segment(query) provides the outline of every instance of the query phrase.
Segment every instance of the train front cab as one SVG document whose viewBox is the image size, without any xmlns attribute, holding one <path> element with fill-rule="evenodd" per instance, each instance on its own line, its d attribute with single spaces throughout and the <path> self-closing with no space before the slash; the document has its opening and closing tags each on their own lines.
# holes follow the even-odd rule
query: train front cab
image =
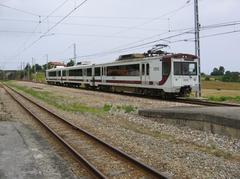
<svg viewBox="0 0 240 179">
<path fill-rule="evenodd" d="M 172 89 L 180 96 L 187 96 L 192 92 L 196 92 L 198 89 L 199 82 L 198 77 L 198 60 L 196 57 L 196 56 L 185 54 L 179 54 L 172 58 L 172 86 L 173 88 Z"/>
</svg>

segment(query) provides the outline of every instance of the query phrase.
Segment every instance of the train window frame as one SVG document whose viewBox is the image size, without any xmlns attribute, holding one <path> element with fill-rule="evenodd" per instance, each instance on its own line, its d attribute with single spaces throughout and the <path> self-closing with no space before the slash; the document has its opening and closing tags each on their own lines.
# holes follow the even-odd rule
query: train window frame
<svg viewBox="0 0 240 179">
<path fill-rule="evenodd" d="M 140 76 L 140 64 L 138 63 L 136 64 L 121 65 L 111 66 L 107 66 L 107 74 L 105 75 L 110 76 Z"/>
<path fill-rule="evenodd" d="M 142 64 L 142 75 L 145 75 L 145 64 Z"/>
<path fill-rule="evenodd" d="M 146 65 L 146 75 L 148 76 L 150 73 L 150 66 L 148 62 Z"/>
<path fill-rule="evenodd" d="M 167 76 L 170 75 L 171 71 L 171 62 L 170 61 L 164 62 L 163 60 L 162 65 L 162 74 L 163 76 Z"/>
<path fill-rule="evenodd" d="M 174 62 L 174 75 L 177 76 L 196 76 L 197 74 L 197 62 Z M 190 65 L 194 65 L 194 67 L 192 68 L 190 68 Z M 178 70 L 178 71 L 176 70 L 177 68 Z"/>
<path fill-rule="evenodd" d="M 61 71 L 58 71 L 58 77 L 61 77 Z"/>
<path fill-rule="evenodd" d="M 95 67 L 94 70 L 94 76 L 101 76 L 101 67 Z"/>
<path fill-rule="evenodd" d="M 76 76 L 80 77 L 78 76 L 82 76 L 82 69 L 72 69 L 68 71 L 68 76 L 72 77 Z"/>
<path fill-rule="evenodd" d="M 92 68 L 88 68 L 86 69 L 87 73 L 86 76 L 92 76 Z"/>
<path fill-rule="evenodd" d="M 56 71 L 50 71 L 49 73 L 48 71 L 48 76 L 51 77 L 56 77 L 57 75 Z M 52 75 L 53 74 L 55 75 Z"/>
<path fill-rule="evenodd" d="M 66 74 L 66 70 L 63 70 L 62 72 L 62 76 L 64 76 L 65 78 Z"/>
</svg>

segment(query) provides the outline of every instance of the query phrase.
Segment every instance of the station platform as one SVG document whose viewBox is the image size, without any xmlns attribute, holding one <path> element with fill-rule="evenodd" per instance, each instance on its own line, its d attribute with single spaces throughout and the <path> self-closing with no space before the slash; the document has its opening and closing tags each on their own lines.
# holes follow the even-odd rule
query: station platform
<svg viewBox="0 0 240 179">
<path fill-rule="evenodd" d="M 189 124 L 195 128 L 204 130 L 208 128 L 212 132 L 222 133 L 225 134 L 227 130 L 227 135 L 228 135 L 240 138 L 240 108 L 238 107 L 208 107 L 188 106 L 186 107 L 180 107 L 162 108 L 157 110 L 147 109 L 143 109 L 138 111 L 139 115 L 147 117 L 151 117 L 156 119 L 155 120 L 163 118 L 168 119 L 175 119 L 174 123 L 178 123 L 176 122 L 177 120 L 183 125 L 187 125 Z M 217 128 L 214 126 L 221 126 L 221 128 Z"/>
<path fill-rule="evenodd" d="M 1 121 L 0 124 L 0 176 L 1 179 L 10 179 L 15 178 L 19 179 L 32 178 L 49 178 L 53 179 L 66 178 L 73 179 L 71 178 L 76 178 L 72 172 L 68 168 L 64 161 L 50 149 L 50 147 L 46 141 L 35 133 L 33 130 L 22 124 L 18 122 Z"/>
</svg>

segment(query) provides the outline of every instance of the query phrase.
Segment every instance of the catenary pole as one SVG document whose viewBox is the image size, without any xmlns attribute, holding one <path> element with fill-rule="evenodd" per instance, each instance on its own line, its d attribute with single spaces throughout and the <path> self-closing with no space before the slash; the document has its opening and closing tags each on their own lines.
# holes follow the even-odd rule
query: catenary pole
<svg viewBox="0 0 240 179">
<path fill-rule="evenodd" d="M 76 49 L 76 43 L 74 43 L 73 46 L 73 53 L 74 63 L 76 66 L 76 60 L 77 56 Z"/>
<path fill-rule="evenodd" d="M 201 71 L 200 54 L 200 30 L 199 15 L 199 11 L 198 0 L 194 0 L 194 16 L 195 32 L 195 54 L 198 58 L 198 71 L 199 85 L 198 92 L 196 94 L 197 97 L 201 97 Z"/>
</svg>

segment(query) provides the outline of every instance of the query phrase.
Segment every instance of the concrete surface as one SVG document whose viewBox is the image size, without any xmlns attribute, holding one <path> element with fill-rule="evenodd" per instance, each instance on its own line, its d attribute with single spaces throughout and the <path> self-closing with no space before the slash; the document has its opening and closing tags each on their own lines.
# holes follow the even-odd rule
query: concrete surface
<svg viewBox="0 0 240 179">
<path fill-rule="evenodd" d="M 163 108 L 158 110 L 154 110 L 148 109 L 139 110 L 138 114 L 147 117 L 159 118 L 172 119 L 179 120 L 182 124 L 191 126 L 195 128 L 206 130 L 211 130 L 214 134 L 214 132 L 222 134 L 225 134 L 236 137 L 240 138 L 240 108 L 238 107 L 173 107 L 169 108 Z M 210 124 L 209 127 L 205 125 Z"/>
<path fill-rule="evenodd" d="M 47 142 L 39 136 L 31 129 L 21 123 L 13 122 L 2 121 L 0 124 L 0 179 L 34 179 L 49 178 L 53 179 L 68 178 L 76 178 L 72 173 L 65 163 L 51 150 Z"/>
</svg>

